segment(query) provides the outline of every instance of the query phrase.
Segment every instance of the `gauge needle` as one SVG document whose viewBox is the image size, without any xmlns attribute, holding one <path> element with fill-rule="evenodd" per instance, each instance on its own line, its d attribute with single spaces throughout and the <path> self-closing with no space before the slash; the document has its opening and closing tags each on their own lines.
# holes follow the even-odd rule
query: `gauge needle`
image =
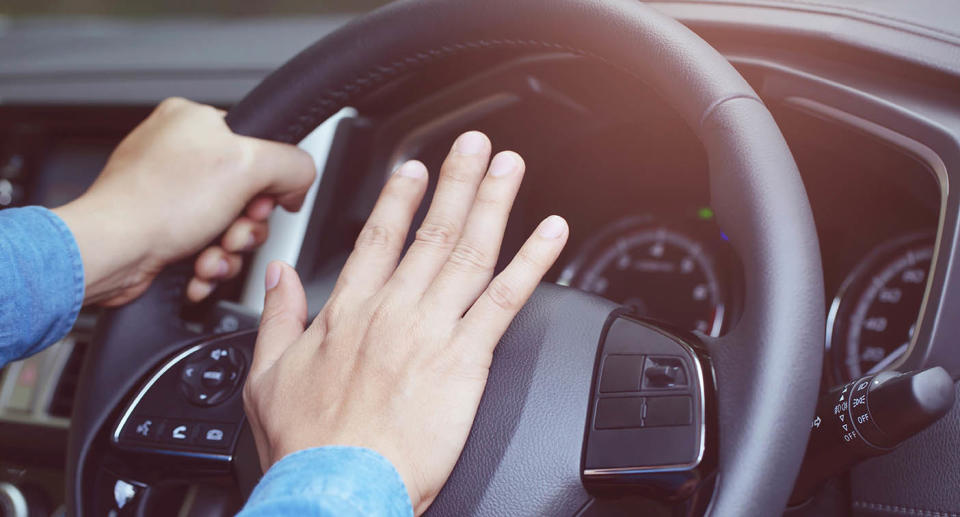
<svg viewBox="0 0 960 517">
<path fill-rule="evenodd" d="M 873 366 L 867 373 L 867 375 L 874 374 L 884 369 L 902 355 L 907 349 L 909 345 L 909 341 L 908 341 L 897 348 L 884 358 Z"/>
</svg>

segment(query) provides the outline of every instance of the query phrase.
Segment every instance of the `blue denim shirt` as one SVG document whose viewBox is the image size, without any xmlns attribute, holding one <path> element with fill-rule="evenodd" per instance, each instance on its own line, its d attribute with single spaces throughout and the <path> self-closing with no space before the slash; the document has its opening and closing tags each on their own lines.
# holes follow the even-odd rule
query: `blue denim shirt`
<svg viewBox="0 0 960 517">
<path fill-rule="evenodd" d="M 0 210 L 0 367 L 11 361 L 33 354 L 63 338 L 70 330 L 81 308 L 84 297 L 84 270 L 79 250 L 71 232 L 64 222 L 52 212 L 41 206 Z M 393 465 L 378 453 L 365 448 L 329 446 L 309 449 L 290 454 L 273 465 L 255 488 L 240 515 L 250 517 L 262 515 L 281 516 L 317 515 L 324 516 L 411 516 L 413 512 L 405 486 Z"/>
</svg>

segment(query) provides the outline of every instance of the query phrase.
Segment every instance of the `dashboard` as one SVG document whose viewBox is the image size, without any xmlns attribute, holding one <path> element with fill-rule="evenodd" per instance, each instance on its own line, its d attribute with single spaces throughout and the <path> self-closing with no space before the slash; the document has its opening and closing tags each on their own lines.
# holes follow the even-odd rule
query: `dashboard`
<svg viewBox="0 0 960 517">
<path fill-rule="evenodd" d="M 304 243 L 294 258 L 307 287 L 311 312 L 320 309 L 388 172 L 403 159 L 418 158 L 435 172 L 455 134 L 471 128 L 488 132 L 496 149 L 516 149 L 529 166 L 508 227 L 501 268 L 541 218 L 556 212 L 570 221 L 571 240 L 546 280 L 611 298 L 637 315 L 716 337 L 736 327 L 745 290 L 743 268 L 710 204 L 707 157 L 689 129 L 644 83 L 588 59 L 559 54 L 495 57 L 464 82 L 457 63 L 443 63 L 430 74 L 407 77 L 405 88 L 375 92 L 337 125 L 314 206 L 304 221 Z M 782 129 L 801 172 L 819 232 L 826 293 L 824 385 L 836 385 L 861 375 L 908 363 L 908 358 L 956 356 L 955 350 L 926 350 L 930 337 L 917 329 L 936 315 L 935 267 L 950 251 L 943 248 L 949 195 L 948 171 L 960 164 L 955 135 L 960 133 L 955 62 L 919 62 L 902 49 L 866 50 L 860 45 L 785 34 L 776 45 L 757 45 L 770 28 L 760 21 L 734 22 L 737 6 L 680 2 L 658 6 L 687 22 L 728 56 L 764 99 Z M 102 167 L 116 143 L 165 95 L 181 95 L 228 108 L 272 68 L 346 17 L 211 26 L 202 49 L 187 56 L 173 41 L 196 48 L 195 25 L 101 27 L 99 32 L 49 36 L 50 24 L 23 30 L 22 49 L 42 49 L 36 42 L 51 37 L 50 48 L 68 48 L 69 40 L 87 38 L 71 58 L 50 54 L 15 59 L 0 53 L 11 65 L 0 77 L 0 208 L 32 204 L 55 206 L 82 193 Z M 49 511 L 59 506 L 72 393 L 99 311 L 86 308 L 70 336 L 45 352 L 0 370 L 0 478 L 39 491 Z M 255 309 L 250 284 L 241 279 L 217 289 L 217 302 L 188 308 L 184 316 L 201 332 L 223 327 L 218 303 Z M 868 472 L 857 471 L 808 515 L 847 515 L 859 500 L 876 500 Z M 875 460 L 868 469 L 894 477 L 910 450 L 893 460 Z M 263 40 L 263 47 L 245 57 L 236 57 L 237 43 L 252 35 Z M 160 56 L 142 65 L 135 56 Z M 924 79 L 902 81 L 907 73 Z"/>
</svg>

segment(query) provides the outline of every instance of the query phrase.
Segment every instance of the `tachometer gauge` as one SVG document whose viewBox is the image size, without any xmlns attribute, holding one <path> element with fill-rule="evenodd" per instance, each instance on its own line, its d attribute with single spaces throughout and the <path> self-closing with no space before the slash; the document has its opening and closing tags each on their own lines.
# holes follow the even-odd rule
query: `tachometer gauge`
<svg viewBox="0 0 960 517">
<path fill-rule="evenodd" d="M 831 307 L 828 320 L 827 346 L 832 354 L 838 377 L 852 379 L 884 370 L 898 360 L 910 347 L 925 292 L 933 254 L 932 238 L 928 236 L 909 236 L 879 247 L 857 266 L 845 281 Z"/>
<path fill-rule="evenodd" d="M 628 306 L 638 315 L 661 321 L 686 330 L 697 330 L 705 334 L 716 336 L 720 334 L 725 321 L 724 295 L 713 257 L 703 242 L 676 229 L 652 223 L 647 217 L 621 221 L 607 228 L 596 238 L 585 246 L 577 258 L 561 274 L 559 283 L 588 291 Z"/>
</svg>

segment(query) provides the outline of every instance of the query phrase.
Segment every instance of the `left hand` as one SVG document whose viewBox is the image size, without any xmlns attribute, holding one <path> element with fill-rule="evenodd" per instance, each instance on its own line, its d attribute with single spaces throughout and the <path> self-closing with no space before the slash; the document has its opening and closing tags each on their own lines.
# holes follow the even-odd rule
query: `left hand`
<svg viewBox="0 0 960 517">
<path fill-rule="evenodd" d="M 254 356 L 243 392 L 245 409 L 264 471 L 289 453 L 312 447 L 339 445 L 365 447 L 381 453 L 398 469 L 417 515 L 425 511 L 447 480 L 465 444 L 483 393 L 496 344 L 560 253 L 568 237 L 567 223 L 559 216 L 545 218 L 502 272 L 493 276 L 506 225 L 525 170 L 521 156 L 505 150 L 490 160 L 491 143 L 481 132 L 467 132 L 458 139 L 441 168 L 431 205 L 406 254 L 402 253 L 408 232 L 428 184 L 426 167 L 417 161 L 407 162 L 387 182 L 322 312 L 307 326 L 307 300 L 295 269 L 277 262 L 269 264 L 265 277 L 266 296 Z"/>
<path fill-rule="evenodd" d="M 181 99 L 167 99 L 119 144 L 95 183 L 80 198 L 54 210 L 73 232 L 83 260 L 86 289 L 85 303 L 120 305 L 139 296 L 166 265 L 192 255 L 223 232 L 221 242 L 206 249 L 195 262 L 195 275 L 186 289 L 188 298 L 196 302 L 208 296 L 218 281 L 229 279 L 241 271 L 243 254 L 261 245 L 267 236 L 267 218 L 277 203 L 289 210 L 298 210 L 316 174 L 311 156 L 294 146 L 235 135 L 226 125 L 222 111 Z"/>
</svg>

